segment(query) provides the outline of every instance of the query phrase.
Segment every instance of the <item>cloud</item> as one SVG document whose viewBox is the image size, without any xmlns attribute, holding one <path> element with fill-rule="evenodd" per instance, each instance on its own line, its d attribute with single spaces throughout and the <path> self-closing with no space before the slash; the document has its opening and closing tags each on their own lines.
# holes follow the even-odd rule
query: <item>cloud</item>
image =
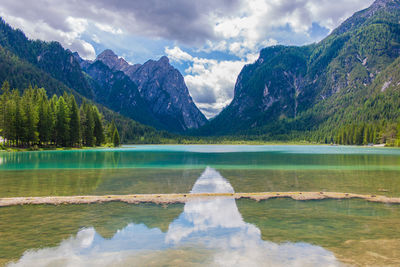
<svg viewBox="0 0 400 267">
<path fill-rule="evenodd" d="M 192 265 L 230 266 L 341 266 L 333 253 L 321 247 L 305 243 L 275 243 L 263 240 L 261 230 L 255 225 L 245 222 L 233 198 L 211 198 L 209 199 L 193 199 L 185 203 L 182 213 L 170 223 L 166 234 L 157 228 L 150 229 L 142 224 L 131 224 L 116 232 L 114 236 L 108 239 L 103 238 L 92 228 L 81 229 L 76 235 L 62 241 L 58 246 L 26 251 L 21 258 L 10 266 L 141 266 L 145 265 L 160 266 L 171 264 L 186 266 Z M 233 193 L 234 189 L 231 184 L 214 169 L 207 167 L 192 188 L 191 193 Z M 173 260 L 179 257 L 179 261 Z"/>
<path fill-rule="evenodd" d="M 26 1 L 2 0 L 0 7 L 0 15 L 13 26 L 21 28 L 30 38 L 59 41 L 63 46 L 79 53 L 84 58 L 93 59 L 96 52 L 107 47 L 130 56 L 127 60 L 132 62 L 158 58 L 163 51 L 178 65 L 185 66 L 185 80 L 195 101 L 207 117 L 212 117 L 231 101 L 233 95 L 234 84 L 242 66 L 253 61 L 261 49 L 267 46 L 278 44 L 301 45 L 318 41 L 356 11 L 368 7 L 374 0 L 335 0 L 229 0 L 151 0 L 143 1 L 121 0 L 116 1 L 100 0 L 83 0 L 79 1 L 47 0 Z M 211 57 L 216 52 L 237 58 L 226 61 L 226 57 Z M 165 45 L 173 48 L 164 49 Z M 179 47 L 186 47 L 183 52 Z M 190 64 L 188 68 L 183 62 Z M 202 54 L 196 57 L 191 55 Z"/>
<path fill-rule="evenodd" d="M 221 39 L 225 42 L 206 42 L 202 51 L 223 51 L 241 57 L 246 56 L 247 53 L 253 53 L 260 50 L 261 48 L 279 43 L 288 44 L 303 44 L 318 41 L 325 36 L 318 34 L 313 34 L 314 26 L 317 25 L 327 30 L 328 33 L 356 11 L 368 7 L 374 0 L 355 0 L 350 3 L 346 0 L 339 0 L 334 2 L 326 0 L 274 0 L 270 1 L 264 0 L 250 0 L 243 3 L 241 10 L 238 10 L 235 16 L 223 16 L 215 19 L 214 24 L 214 31 L 217 40 Z"/>
<path fill-rule="evenodd" d="M 175 47 L 171 49 L 168 47 L 165 48 L 165 52 L 169 57 L 172 60 L 177 62 L 188 61 L 192 61 L 193 59 L 193 57 L 189 54 L 181 50 L 179 47 L 175 46 Z"/>
<path fill-rule="evenodd" d="M 64 21 L 59 23 L 59 29 L 55 28 L 51 25 L 42 20 L 38 20 L 33 22 L 23 18 L 17 17 L 7 14 L 0 8 L 0 16 L 6 19 L 6 21 L 15 27 L 23 29 L 28 38 L 35 39 L 39 39 L 47 41 L 59 41 L 64 47 L 74 51 L 78 51 L 81 56 L 88 59 L 94 59 L 96 55 L 93 46 L 80 38 L 85 31 L 88 25 L 88 20 L 71 17 L 66 17 Z"/>
<path fill-rule="evenodd" d="M 302 44 L 318 41 L 321 35 L 312 31 L 316 29 L 326 28 L 328 32 L 335 28 L 355 11 L 366 7 L 373 1 L 357 0 L 349 4 L 343 0 L 338 2 L 310 0 L 283 0 L 277 1 L 253 0 L 243 2 L 241 10 L 237 10 L 236 16 L 223 16 L 214 18 L 214 33 L 216 40 L 208 40 L 197 51 L 209 53 L 215 51 L 224 52 L 238 57 L 240 60 L 230 61 L 216 60 L 204 58 L 193 57 L 177 47 L 165 50 L 166 54 L 175 62 L 189 61 L 191 66 L 185 70 L 185 80 L 195 102 L 208 118 L 215 116 L 231 101 L 237 76 L 244 65 L 253 62 L 257 57 L 258 51 L 265 47 L 279 44 L 279 39 L 290 44 L 298 44 L 295 39 L 300 39 Z"/>
<path fill-rule="evenodd" d="M 93 46 L 89 43 L 83 40 L 75 39 L 73 42 L 66 46 L 72 51 L 77 51 L 80 55 L 83 58 L 87 59 L 92 60 L 96 58 L 96 54 Z"/>
<path fill-rule="evenodd" d="M 104 0 L 81 0 L 78 5 L 77 1 L 47 0 L 25 1 L 3 0 L 0 7 L 0 13 L 7 19 L 12 17 L 24 20 L 25 24 L 41 25 L 45 24 L 54 31 L 67 33 L 78 32 L 82 25 L 76 25 L 77 20 L 93 23 L 102 30 L 115 34 L 125 33 L 177 41 L 182 44 L 191 44 L 200 47 L 206 45 L 209 40 L 223 46 L 223 40 L 238 39 L 244 39 L 248 42 L 242 45 L 251 49 L 269 39 L 268 34 L 272 28 L 289 26 L 294 32 L 306 33 L 315 22 L 331 30 L 354 12 L 371 4 L 373 0 L 355 0 L 350 2 L 346 0 L 339 0 L 334 2 L 326 0 L 215 0 L 172 0 L 168 1 L 160 0 L 135 1 L 127 0 L 112 1 Z M 39 29 L 31 33 L 33 38 L 38 38 Z M 75 20 L 73 24 L 78 28 L 71 28 L 71 20 Z M 222 48 L 213 44 L 214 47 Z"/>
<path fill-rule="evenodd" d="M 119 27 L 118 29 L 114 28 L 110 25 L 98 23 L 95 23 L 95 26 L 99 29 L 105 32 L 111 33 L 114 34 L 123 34 L 123 32 Z"/>
<path fill-rule="evenodd" d="M 233 89 L 237 77 L 244 65 L 255 60 L 255 57 L 248 55 L 248 58 L 241 60 L 234 60 L 236 61 L 210 59 L 191 56 L 189 53 L 182 51 L 179 47 L 175 46 L 174 48 L 165 47 L 165 52 L 172 61 L 179 62 L 188 62 L 189 66 L 185 71 L 185 82 L 190 90 L 193 99 L 197 105 L 208 118 L 214 117 L 218 113 L 226 106 L 230 103 L 233 97 Z"/>
<path fill-rule="evenodd" d="M 30 23 L 43 22 L 53 29 L 66 32 L 69 26 L 64 22 L 68 17 L 83 18 L 94 23 L 103 30 L 119 34 L 123 32 L 151 37 L 163 38 L 189 44 L 200 43 L 204 40 L 214 39 L 212 18 L 222 16 L 228 16 L 240 8 L 242 2 L 238 0 L 172 0 L 168 1 L 160 0 L 135 1 L 127 0 L 112 1 L 104 0 L 82 0 L 78 3 L 74 1 L 52 0 L 23 1 L 3 0 L 0 9 L 3 16 L 7 18 L 11 16 L 21 18 Z"/>
<path fill-rule="evenodd" d="M 100 44 L 101 42 L 99 38 L 96 34 L 93 34 L 91 37 L 91 38 L 95 43 Z"/>
</svg>

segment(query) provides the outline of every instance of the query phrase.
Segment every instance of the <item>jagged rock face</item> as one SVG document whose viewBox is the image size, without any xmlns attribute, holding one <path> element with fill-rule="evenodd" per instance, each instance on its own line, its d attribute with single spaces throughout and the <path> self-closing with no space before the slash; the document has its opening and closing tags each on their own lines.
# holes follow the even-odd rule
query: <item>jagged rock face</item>
<svg viewBox="0 0 400 267">
<path fill-rule="evenodd" d="M 98 56 L 96 60 L 101 61 L 113 70 L 119 70 L 124 72 L 131 80 L 137 84 L 141 96 L 147 104 L 152 113 L 164 127 L 165 129 L 177 132 L 198 128 L 206 123 L 207 119 L 199 110 L 193 101 L 185 84 L 184 79 L 180 72 L 170 65 L 168 57 L 163 57 L 156 61 L 150 60 L 143 64 L 131 65 L 124 60 L 116 55 L 110 50 L 106 50 Z"/>
<path fill-rule="evenodd" d="M 207 120 L 203 114 L 198 109 L 194 103 L 185 84 L 184 79 L 180 72 L 170 65 L 167 57 L 163 57 L 157 61 L 150 60 L 138 68 L 137 71 L 130 75 L 131 79 L 137 83 L 140 94 L 149 104 L 154 115 L 164 121 L 173 128 L 177 130 L 181 129 L 185 130 L 193 128 L 197 128 L 205 124 Z"/>
<path fill-rule="evenodd" d="M 79 64 L 76 60 L 72 52 L 63 48 L 58 42 L 52 42 L 47 44 L 43 44 L 41 49 L 37 56 L 37 61 L 36 65 L 43 70 L 51 74 L 55 78 L 65 83 L 69 87 L 75 90 L 80 93 L 84 96 L 89 98 L 93 98 L 93 92 L 87 82 L 83 75 Z"/>
<path fill-rule="evenodd" d="M 96 61 L 101 61 L 111 69 L 113 70 L 117 70 L 122 71 L 129 76 L 129 74 L 135 72 L 140 66 L 140 64 L 131 65 L 121 57 L 118 57 L 112 50 L 108 49 L 107 49 L 97 56 Z"/>
<path fill-rule="evenodd" d="M 305 89 L 306 81 L 305 77 L 307 68 L 306 58 L 309 54 L 309 49 L 294 47 L 275 46 L 267 48 L 262 51 L 258 60 L 253 64 L 244 67 L 238 77 L 234 91 L 234 98 L 229 106 L 220 113 L 211 123 L 211 129 L 218 134 L 225 134 L 234 132 L 240 129 L 248 129 L 261 126 L 272 121 L 284 118 L 295 118 L 302 105 L 300 99 Z"/>
<path fill-rule="evenodd" d="M 123 115 L 142 123 L 158 127 L 160 126 L 148 108 L 148 106 L 142 98 L 135 83 L 125 74 L 121 71 L 116 71 L 111 69 L 101 61 L 97 60 L 93 62 L 82 60 L 77 53 L 75 56 L 81 64 L 82 68 L 90 77 L 88 80 L 94 92 L 94 100 Z"/>
<path fill-rule="evenodd" d="M 294 117 L 296 116 L 298 104 L 297 99 L 304 86 L 303 82 L 307 66 L 304 58 L 307 54 L 308 50 L 295 47 L 288 47 L 278 46 L 265 49 L 261 52 L 259 59 L 252 65 L 246 66 L 241 72 L 238 78 L 235 88 L 235 97 L 230 105 L 238 110 L 236 112 L 240 118 L 247 120 L 264 112 L 268 112 L 269 116 L 277 116 Z M 284 57 L 285 61 L 278 67 L 275 66 L 276 62 L 282 60 Z"/>
</svg>

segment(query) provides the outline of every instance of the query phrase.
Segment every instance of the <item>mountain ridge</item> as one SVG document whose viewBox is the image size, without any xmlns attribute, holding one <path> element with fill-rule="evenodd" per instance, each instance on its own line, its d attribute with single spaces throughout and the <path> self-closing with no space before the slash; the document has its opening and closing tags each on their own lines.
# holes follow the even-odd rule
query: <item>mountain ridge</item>
<svg viewBox="0 0 400 267">
<path fill-rule="evenodd" d="M 158 60 L 149 60 L 143 64 L 139 64 L 131 65 L 122 58 L 117 56 L 112 50 L 108 49 L 98 55 L 95 61 L 101 61 L 113 70 L 123 72 L 137 85 L 141 96 L 148 105 L 153 116 L 159 120 L 161 124 L 168 125 L 168 129 L 178 133 L 186 130 L 201 127 L 208 121 L 197 107 L 191 97 L 183 77 L 180 72 L 169 63 L 168 57 L 163 56 Z"/>
<path fill-rule="evenodd" d="M 154 67 L 163 67 L 166 71 L 158 72 L 159 78 L 148 77 L 152 82 L 140 84 L 140 89 L 145 88 L 147 98 L 143 95 L 136 93 L 138 88 L 137 83 L 144 79 L 135 72 L 144 65 L 137 64 L 133 66 L 110 50 L 106 50 L 98 56 L 95 61 L 85 60 L 80 57 L 78 53 L 65 49 L 57 42 L 45 42 L 38 40 L 34 41 L 27 38 L 21 30 L 14 30 L 1 18 L 0 25 L 0 45 L 24 60 L 47 73 L 54 78 L 88 99 L 95 101 L 128 117 L 147 125 L 155 127 L 161 130 L 167 130 L 173 132 L 182 132 L 188 129 L 200 127 L 206 123 L 206 119 L 193 102 L 185 84 L 182 75 L 170 65 L 168 59 L 163 57 L 157 62 L 166 63 Z M 101 72 L 108 77 L 102 77 L 96 74 L 96 71 Z M 104 66 L 100 66 L 95 62 L 103 62 Z M 105 79 L 111 82 L 111 84 L 105 83 Z M 149 95 L 159 97 L 156 100 Z M 173 101 L 172 97 L 179 99 L 178 101 Z M 156 86 L 164 83 L 166 86 Z M 105 65 L 109 70 L 103 69 Z M 121 102 L 116 104 L 118 98 Z M 96 78 L 90 77 L 90 73 Z M 146 62 L 148 67 L 150 61 Z M 99 93 L 100 97 L 95 94 Z"/>
<path fill-rule="evenodd" d="M 339 126 L 354 123 L 359 117 L 352 118 L 348 115 L 355 111 L 355 106 L 361 111 L 368 95 L 374 95 L 377 99 L 391 93 L 384 91 L 375 96 L 373 86 L 375 79 L 400 56 L 400 0 L 377 0 L 370 7 L 356 13 L 344 22 L 328 36 L 318 43 L 299 47 L 293 46 L 273 46 L 262 49 L 257 61 L 244 67 L 239 75 L 235 85 L 233 101 L 219 115 L 195 133 L 201 135 L 252 135 L 263 136 L 267 139 L 281 138 L 304 138 L 321 141 L 322 137 L 333 140 Z M 359 123 L 377 123 L 381 120 L 397 121 L 399 114 L 398 102 L 388 102 L 397 115 L 385 118 L 376 111 L 368 117 L 363 116 Z"/>
<path fill-rule="evenodd" d="M 376 0 L 371 6 L 354 14 L 318 43 L 302 46 L 273 46 L 262 49 L 258 59 L 252 64 L 244 66 L 236 81 L 233 100 L 220 114 L 208 122 L 193 101 L 181 73 L 170 64 L 168 57 L 148 61 L 143 64 L 131 64 L 108 49 L 99 54 L 94 61 L 83 60 L 78 54 L 65 49 L 58 43 L 28 40 L 21 30 L 14 30 L 2 20 L 0 24 L 0 53 L 3 69 L 0 78 L 10 80 L 12 84 L 26 84 L 31 78 L 41 84 L 52 84 L 51 92 L 58 94 L 63 90 L 70 91 L 79 96 L 96 102 L 125 116 L 158 128 L 181 133 L 189 130 L 188 134 L 212 136 L 230 135 L 271 140 L 288 140 L 294 138 L 319 142 L 333 142 L 342 129 L 368 125 L 380 130 L 379 138 L 384 139 L 385 131 L 397 122 L 400 116 L 400 74 L 396 71 L 400 66 L 400 0 Z M 14 56 L 22 61 L 13 61 Z M 17 68 L 23 75 L 14 72 Z"/>
<path fill-rule="evenodd" d="M 21 30 L 14 30 L 2 19 L 0 19 L 0 84 L 7 80 L 10 84 L 10 88 L 19 89 L 21 92 L 30 86 L 44 87 L 51 98 L 54 95 L 61 96 L 66 92 L 73 94 L 79 105 L 84 101 L 95 104 L 104 117 L 105 121 L 110 122 L 114 120 L 120 133 L 121 140 L 124 142 L 156 142 L 162 138 L 172 138 L 172 135 L 162 132 L 157 131 L 153 128 L 142 124 L 112 110 L 106 106 L 95 101 L 93 95 L 85 96 L 80 88 L 69 87 L 65 82 L 69 76 L 71 84 L 75 86 L 82 82 L 87 85 L 91 93 L 93 92 L 86 75 L 81 69 L 79 60 L 82 59 L 76 57 L 77 54 L 68 50 L 64 50 L 61 45 L 56 42 L 33 41 L 28 39 Z M 39 61 L 46 62 L 38 59 L 36 55 L 41 55 L 46 54 L 46 58 L 67 58 L 61 64 L 57 59 L 53 64 L 39 66 Z M 79 78 L 77 83 L 69 72 L 72 71 Z M 49 48 L 56 47 L 54 51 Z M 53 65 L 54 69 L 49 68 Z M 51 60 L 46 60 L 51 63 Z"/>
</svg>

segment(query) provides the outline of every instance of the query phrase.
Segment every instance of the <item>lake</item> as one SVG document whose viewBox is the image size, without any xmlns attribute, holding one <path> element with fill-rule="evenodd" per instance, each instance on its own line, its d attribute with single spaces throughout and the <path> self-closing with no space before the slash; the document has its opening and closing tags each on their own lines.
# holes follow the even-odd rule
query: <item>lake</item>
<svg viewBox="0 0 400 267">
<path fill-rule="evenodd" d="M 0 265 L 21 266 L 85 266 L 89 265 L 116 266 L 284 266 L 400 265 L 400 205 L 368 202 L 360 199 L 301 201 L 289 199 L 271 199 L 257 202 L 252 200 L 218 197 L 205 199 L 194 199 L 182 204 L 158 205 L 149 203 L 129 204 L 116 202 L 97 204 L 65 205 L 33 205 L 0 207 Z M 266 146 L 196 145 L 184 146 L 162 145 L 158 146 L 140 145 L 113 149 L 0 153 L 0 197 L 63 196 L 179 193 L 288 192 L 339 192 L 400 197 L 400 149 L 327 146 Z"/>
</svg>

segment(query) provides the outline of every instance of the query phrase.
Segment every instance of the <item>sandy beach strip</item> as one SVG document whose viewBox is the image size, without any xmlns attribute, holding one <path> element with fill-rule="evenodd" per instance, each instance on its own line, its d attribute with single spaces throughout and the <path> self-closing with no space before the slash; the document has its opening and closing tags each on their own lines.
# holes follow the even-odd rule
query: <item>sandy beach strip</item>
<svg viewBox="0 0 400 267">
<path fill-rule="evenodd" d="M 0 198 L 0 207 L 20 205 L 37 205 L 48 204 L 52 205 L 71 204 L 86 204 L 110 202 L 121 202 L 133 204 L 146 203 L 164 204 L 183 203 L 198 199 L 226 198 L 237 199 L 245 198 L 258 201 L 271 199 L 272 198 L 289 198 L 302 201 L 311 200 L 336 199 L 352 199 L 356 198 L 374 202 L 397 204 L 400 204 L 400 198 L 390 197 L 378 195 L 369 195 L 348 193 L 326 192 L 260 192 L 258 193 L 207 193 L 167 194 L 143 194 L 121 195 L 87 196 L 59 196 L 37 197 L 22 197 Z"/>
</svg>

